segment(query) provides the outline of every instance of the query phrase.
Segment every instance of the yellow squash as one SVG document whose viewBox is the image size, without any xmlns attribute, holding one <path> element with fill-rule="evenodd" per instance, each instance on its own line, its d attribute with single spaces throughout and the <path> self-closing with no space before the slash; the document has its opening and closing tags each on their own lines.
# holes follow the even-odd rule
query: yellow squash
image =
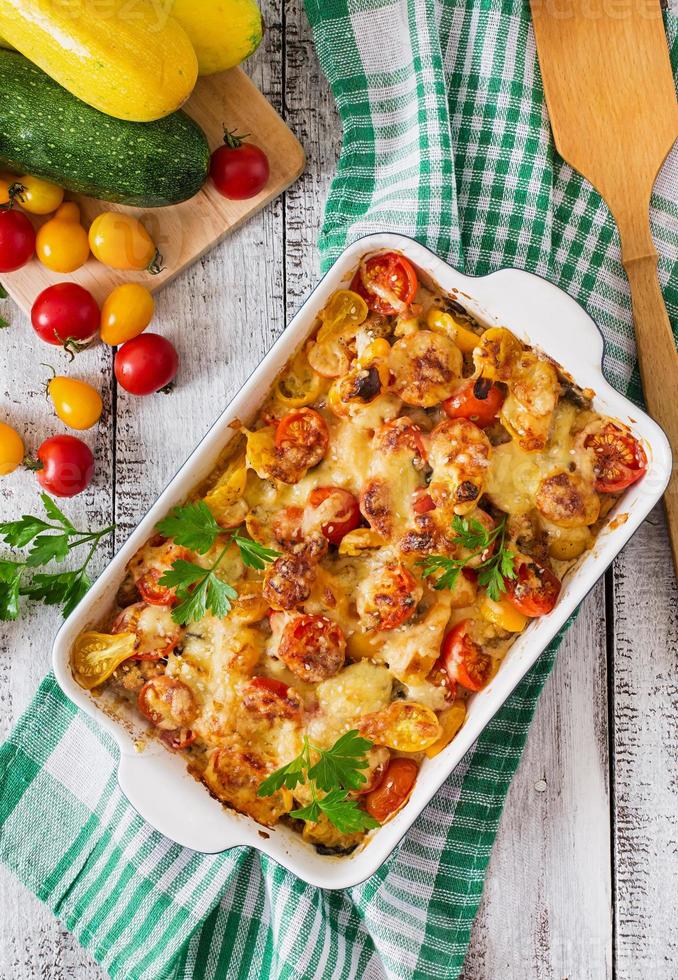
<svg viewBox="0 0 678 980">
<path fill-rule="evenodd" d="M 262 38 L 262 18 L 255 0 L 175 0 L 171 10 L 172 15 L 183 27 L 191 41 L 197 55 L 200 75 L 208 75 L 225 70 L 238 64 L 254 52 Z"/>
<path fill-rule="evenodd" d="M 51 0 L 0 0 L 0 35 L 75 96 L 104 113 L 122 119 L 143 122 L 159 119 L 177 110 L 190 95 L 197 77 L 197 58 L 186 32 L 174 18 L 165 15 L 162 5 L 146 0 L 109 0 L 103 5 L 79 5 L 56 3 Z"/>
</svg>

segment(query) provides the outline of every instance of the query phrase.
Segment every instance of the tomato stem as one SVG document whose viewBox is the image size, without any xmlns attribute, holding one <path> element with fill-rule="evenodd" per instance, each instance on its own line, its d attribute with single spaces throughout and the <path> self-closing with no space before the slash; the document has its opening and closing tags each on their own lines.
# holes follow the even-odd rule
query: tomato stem
<svg viewBox="0 0 678 980">
<path fill-rule="evenodd" d="M 157 247 L 153 257 L 146 270 L 152 275 L 156 275 L 163 271 L 164 267 L 163 262 L 163 257 L 159 250 Z"/>
<path fill-rule="evenodd" d="M 23 461 L 24 467 L 33 472 L 36 472 L 43 469 L 44 465 L 41 460 L 32 458 L 28 456 L 26 456 Z"/>
<path fill-rule="evenodd" d="M 251 134 L 237 134 L 236 130 L 230 131 L 224 127 L 224 141 L 225 145 L 232 149 L 238 149 L 242 144 Z"/>
</svg>

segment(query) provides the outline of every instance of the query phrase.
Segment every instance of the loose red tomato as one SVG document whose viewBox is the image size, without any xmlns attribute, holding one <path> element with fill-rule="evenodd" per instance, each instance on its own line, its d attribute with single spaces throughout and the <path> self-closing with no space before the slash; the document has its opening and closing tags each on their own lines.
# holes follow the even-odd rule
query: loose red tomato
<svg viewBox="0 0 678 980">
<path fill-rule="evenodd" d="M 91 482 L 94 470 L 94 458 L 88 446 L 79 438 L 68 435 L 62 435 L 49 438 L 42 443 L 37 452 L 38 463 L 35 465 L 37 478 L 42 487 L 50 494 L 61 497 L 71 497 L 83 491 Z"/>
<path fill-rule="evenodd" d="M 418 284 L 417 275 L 413 266 L 405 257 L 394 252 L 390 252 L 371 257 L 362 263 L 355 275 L 350 288 L 362 297 L 372 311 L 384 315 L 391 315 L 403 312 L 415 297 Z"/>
<path fill-rule="evenodd" d="M 383 778 L 377 788 L 368 793 L 365 799 L 365 809 L 378 823 L 383 823 L 401 809 L 408 799 L 414 787 L 418 772 L 418 765 L 411 759 L 399 757 L 391 760 Z"/>
<path fill-rule="evenodd" d="M 596 490 L 603 493 L 615 493 L 625 489 L 643 476 L 647 468 L 647 457 L 639 441 L 632 434 L 609 422 L 599 431 L 593 433 L 586 438 L 585 445 L 594 452 L 595 457 L 594 470 L 596 479 L 595 486 Z"/>
<path fill-rule="evenodd" d="M 331 501 L 324 509 L 329 512 L 329 519 L 321 525 L 321 531 L 330 543 L 338 546 L 345 535 L 359 526 L 361 519 L 359 504 L 357 499 L 351 492 L 339 487 L 315 487 L 308 498 L 312 508 L 319 508 L 326 500 Z"/>
<path fill-rule="evenodd" d="M 506 579 L 507 597 L 516 609 L 525 616 L 533 618 L 550 613 L 555 606 L 561 589 L 561 583 L 557 576 L 534 558 L 518 559 L 515 579 Z"/>
<path fill-rule="evenodd" d="M 479 378 L 467 382 L 449 398 L 443 402 L 443 407 L 449 418 L 465 418 L 473 422 L 480 428 L 485 428 L 494 422 L 503 404 L 505 397 L 504 393 L 500 387 L 484 378 Z"/>
<path fill-rule="evenodd" d="M 76 283 L 64 282 L 48 287 L 39 294 L 32 307 L 31 316 L 32 325 L 39 337 L 47 343 L 64 347 L 71 355 L 85 348 L 92 340 L 98 331 L 100 322 L 100 313 L 99 308 L 91 293 Z"/>
<path fill-rule="evenodd" d="M 34 255 L 36 234 L 30 221 L 24 214 L 12 209 L 0 210 L 0 273 L 6 273 L 14 271 L 25 265 Z"/>
<path fill-rule="evenodd" d="M 315 683 L 336 675 L 343 665 L 345 657 L 346 640 L 342 630 L 334 621 L 325 616 L 305 614 L 292 618 L 284 628 L 277 653 L 279 658 L 290 670 L 304 681 Z"/>
<path fill-rule="evenodd" d="M 464 620 L 457 624 L 444 637 L 441 652 L 441 656 L 447 672 L 450 679 L 475 692 L 481 690 L 489 681 L 493 668 L 492 658 L 483 651 L 481 647 L 467 635 L 471 620 Z"/>
<path fill-rule="evenodd" d="M 224 132 L 224 145 L 219 147 L 211 154 L 210 175 L 217 189 L 224 197 L 235 200 L 241 200 L 253 197 L 261 191 L 268 181 L 270 170 L 267 156 L 259 147 L 245 142 L 234 133 Z"/>
<path fill-rule="evenodd" d="M 275 446 L 297 466 L 301 468 L 310 468 L 318 464 L 326 454 L 329 443 L 329 431 L 326 423 L 318 412 L 309 408 L 302 408 L 285 414 L 278 424 L 275 433 Z"/>
<path fill-rule="evenodd" d="M 117 381 L 127 391 L 136 395 L 150 395 L 167 386 L 175 377 L 179 364 L 177 352 L 173 345 L 165 338 L 153 333 L 144 333 L 124 343 L 115 355 L 114 370 Z"/>
</svg>

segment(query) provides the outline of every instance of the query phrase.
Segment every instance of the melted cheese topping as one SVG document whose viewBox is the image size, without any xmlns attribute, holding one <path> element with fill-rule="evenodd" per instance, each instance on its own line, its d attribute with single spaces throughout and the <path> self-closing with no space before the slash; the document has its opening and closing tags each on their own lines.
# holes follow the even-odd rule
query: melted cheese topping
<svg viewBox="0 0 678 980">
<path fill-rule="evenodd" d="M 209 614 L 179 631 L 170 616 L 172 596 L 149 598 L 166 604 L 128 607 L 116 629 L 136 629 L 140 649 L 157 659 L 111 678 L 129 697 L 147 678 L 163 672 L 191 690 L 196 707 L 191 729 L 190 765 L 219 799 L 271 825 L 298 802 L 311 799 L 308 784 L 266 800 L 256 797 L 261 778 L 298 755 L 305 734 L 315 746 L 328 748 L 343 734 L 399 697 L 445 718 L 453 700 L 470 694 L 450 680 L 440 684 L 442 640 L 455 624 L 470 622 L 475 643 L 498 664 L 515 635 L 483 614 L 485 593 L 472 573 L 459 575 L 453 587 L 436 592 L 422 576 L 421 560 L 431 553 L 466 560 L 477 566 L 488 554 L 474 555 L 456 543 L 451 520 L 460 514 L 490 530 L 506 514 L 506 546 L 547 566 L 551 547 L 557 572 L 593 540 L 590 515 L 599 513 L 592 454 L 577 436 L 596 414 L 560 397 L 560 379 L 553 363 L 519 344 L 506 330 L 494 330 L 474 353 L 476 371 L 500 385 L 505 399 L 497 422 L 483 433 L 468 421 L 449 421 L 439 400 L 450 392 L 445 368 L 454 383 L 473 372 L 468 345 L 474 334 L 464 329 L 465 353 L 426 329 L 412 309 L 386 323 L 367 322 L 324 343 L 321 353 L 302 366 L 306 382 L 287 386 L 294 391 L 312 391 L 314 400 L 305 404 L 328 436 L 324 457 L 304 467 L 304 454 L 313 443 L 313 432 L 297 450 L 293 469 L 285 469 L 276 440 L 276 424 L 290 409 L 275 394 L 237 447 L 237 455 L 200 488 L 225 533 L 206 554 L 196 554 L 156 538 L 141 549 L 129 565 L 131 592 L 144 575 L 153 584 L 179 555 L 206 568 L 217 562 L 233 523 L 246 514 L 246 529 L 256 541 L 286 553 L 282 562 L 261 571 L 245 567 L 237 547 L 231 545 L 216 574 L 250 596 L 221 620 Z M 336 382 L 316 376 L 310 364 L 345 365 L 358 380 L 371 350 L 381 367 L 369 377 L 369 391 L 347 385 L 348 399 L 331 407 Z M 342 488 L 361 506 L 360 528 L 355 511 L 346 547 L 329 536 L 346 515 L 333 496 L 314 506 L 310 498 L 315 488 Z M 267 618 L 267 576 L 285 576 L 285 568 L 296 569 L 292 602 Z M 321 823 L 304 831 L 310 840 L 355 843 Z M 375 763 L 389 756 L 387 740 L 375 748 Z M 307 623 L 324 622 L 322 643 Z M 430 309 L 434 296 L 421 291 L 422 311 Z M 410 349 L 419 356 L 416 372 L 405 356 Z M 313 673 L 304 675 L 304 657 L 312 658 Z"/>
</svg>

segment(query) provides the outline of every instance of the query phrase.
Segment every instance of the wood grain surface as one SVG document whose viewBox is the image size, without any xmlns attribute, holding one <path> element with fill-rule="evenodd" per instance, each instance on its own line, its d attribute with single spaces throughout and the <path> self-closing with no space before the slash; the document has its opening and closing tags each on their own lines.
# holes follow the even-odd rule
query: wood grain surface
<svg viewBox="0 0 678 980">
<path fill-rule="evenodd" d="M 250 134 L 252 140 L 266 152 L 270 166 L 269 179 L 260 193 L 246 200 L 225 199 L 208 180 L 198 194 L 179 205 L 149 209 L 131 208 L 76 195 L 68 195 L 79 203 L 85 226 L 89 226 L 96 216 L 105 211 L 118 211 L 135 214 L 142 220 L 162 256 L 162 271 L 153 276 L 146 271 L 134 273 L 107 268 L 91 256 L 83 266 L 70 276 L 52 272 L 35 259 L 17 272 L 3 276 L 3 283 L 13 299 L 29 314 L 35 297 L 46 287 L 67 278 L 89 289 L 100 304 L 117 284 L 132 281 L 141 282 L 153 292 L 164 286 L 276 197 L 298 177 L 304 165 L 303 148 L 279 115 L 240 67 L 200 79 L 184 109 L 204 129 L 211 150 L 223 143 L 224 128 L 241 135 Z M 33 219 L 36 228 L 46 219 Z"/>
<path fill-rule="evenodd" d="M 677 976 L 678 858 L 675 793 L 678 780 L 677 688 L 678 604 L 663 515 L 657 510 L 641 528 L 606 578 L 590 595 L 563 646 L 538 708 L 523 759 L 509 793 L 463 975 L 465 980 L 672 980 Z M 308 163 L 303 178 L 158 296 L 158 330 L 175 340 L 183 360 L 179 384 L 171 395 L 140 399 L 109 390 L 110 352 L 99 346 L 77 357 L 78 372 L 104 386 L 107 415 L 90 441 L 100 456 L 95 487 L 69 504 L 69 513 L 84 521 L 107 522 L 116 515 L 119 545 L 289 319 L 319 276 L 316 242 L 325 200 L 340 146 L 340 129 L 332 99 L 317 62 L 301 1 L 268 2 L 264 10 L 267 29 L 262 50 L 246 65 L 256 84 L 282 114 L 307 151 Z M 102 980 L 103 973 L 50 913 L 6 871 L 0 868 L 0 980 Z M 42 392 L 43 373 L 26 318 L 12 313 L 12 327 L 0 334 L 0 415 L 14 414 L 33 447 L 46 435 L 61 430 L 48 411 Z M 59 620 L 58 613 L 40 608 L 0 634 L 0 738 L 13 726 L 48 667 L 50 645 Z M 8 517 L 33 507 L 38 499 L 33 476 L 22 473 L 0 483 L 0 514 Z M 55 365 L 66 364 L 57 350 Z"/>
</svg>

